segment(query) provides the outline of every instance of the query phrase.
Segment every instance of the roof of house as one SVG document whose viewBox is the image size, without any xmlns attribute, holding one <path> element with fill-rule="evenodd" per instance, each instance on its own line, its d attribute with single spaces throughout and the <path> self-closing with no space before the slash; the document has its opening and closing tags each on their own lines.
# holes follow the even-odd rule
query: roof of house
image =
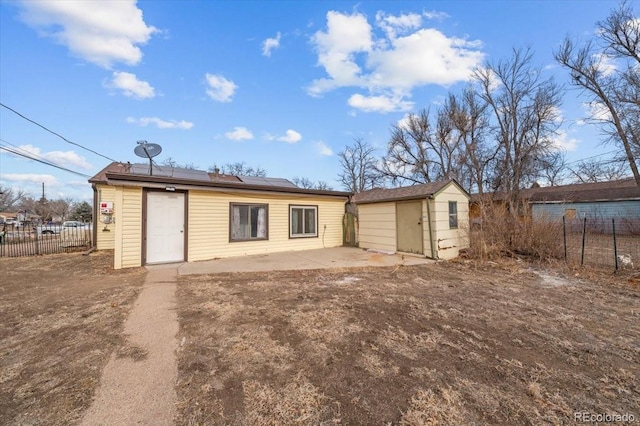
<svg viewBox="0 0 640 426">
<path fill-rule="evenodd" d="M 141 186 L 156 186 L 160 184 L 177 185 L 188 187 L 207 187 L 291 193 L 348 197 L 351 193 L 338 191 L 306 189 L 300 188 L 288 180 L 280 178 L 228 175 L 214 172 L 210 173 L 199 170 L 154 165 L 150 173 L 149 164 L 134 164 L 113 162 L 89 180 L 90 183 L 102 183 L 107 184 L 116 181 L 134 182 Z"/>
<path fill-rule="evenodd" d="M 433 195 L 444 189 L 448 185 L 452 183 L 458 186 L 462 192 L 468 195 L 460 185 L 454 179 L 410 186 L 386 189 L 387 188 L 377 188 L 361 192 L 356 194 L 352 197 L 352 201 L 357 204 L 363 204 L 384 202 L 408 200 L 423 199 Z"/>
<path fill-rule="evenodd" d="M 640 200 L 640 189 L 633 178 L 604 182 L 575 184 L 558 186 L 533 188 L 524 190 L 520 193 L 521 198 L 528 199 L 533 203 L 558 202 L 587 202 L 608 201 L 631 200 Z"/>
<path fill-rule="evenodd" d="M 633 178 L 624 179 L 604 182 L 584 183 L 544 187 L 529 188 L 521 190 L 518 195 L 520 200 L 527 200 L 532 203 L 556 203 L 579 202 L 619 201 L 626 200 L 640 200 L 640 189 Z M 505 193 L 486 193 L 482 196 L 475 194 L 472 195 L 472 201 L 480 201 L 483 199 L 497 201 L 503 201 L 507 198 Z"/>
</svg>

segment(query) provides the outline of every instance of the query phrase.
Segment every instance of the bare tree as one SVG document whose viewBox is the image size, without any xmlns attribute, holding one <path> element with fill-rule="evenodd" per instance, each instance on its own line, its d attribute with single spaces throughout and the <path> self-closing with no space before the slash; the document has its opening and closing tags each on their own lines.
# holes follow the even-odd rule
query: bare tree
<svg viewBox="0 0 640 426">
<path fill-rule="evenodd" d="M 556 186 L 562 184 L 562 181 L 567 177 L 566 156 L 563 151 L 552 151 L 551 153 L 538 159 L 541 164 L 540 170 L 541 176 L 547 180 L 550 186 Z"/>
<path fill-rule="evenodd" d="M 603 21 L 599 22 L 595 40 L 591 40 L 579 47 L 568 36 L 554 55 L 557 61 L 569 70 L 573 85 L 581 89 L 590 98 L 594 111 L 591 117 L 608 137 L 607 141 L 617 144 L 623 152 L 637 184 L 640 187 L 640 175 L 637 162 L 640 149 L 640 21 L 628 3 L 623 2 Z"/>
<path fill-rule="evenodd" d="M 438 111 L 435 126 L 431 123 L 429 111 L 425 109 L 418 114 L 409 114 L 403 121 L 392 126 L 391 135 L 386 154 L 382 159 L 382 163 L 378 171 L 395 185 L 404 183 L 419 184 L 443 179 L 456 177 L 459 170 L 460 160 L 458 149 L 460 142 L 459 138 L 454 137 L 452 123 L 443 111 Z"/>
<path fill-rule="evenodd" d="M 325 181 L 321 181 L 315 182 L 307 178 L 303 177 L 294 177 L 291 181 L 297 186 L 301 188 L 308 189 L 329 190 L 333 190 Z"/>
<path fill-rule="evenodd" d="M 315 184 L 315 189 L 322 190 L 333 190 L 333 189 L 327 182 L 323 181 L 317 181 L 316 186 Z"/>
<path fill-rule="evenodd" d="M 49 207 L 52 217 L 59 218 L 60 221 L 65 221 L 70 214 L 73 207 L 74 203 L 73 199 L 69 198 L 63 199 L 49 201 Z"/>
<path fill-rule="evenodd" d="M 0 186 L 0 212 L 9 211 L 15 208 L 17 208 L 26 195 L 24 191 L 20 190 L 15 190 L 11 188 Z"/>
<path fill-rule="evenodd" d="M 625 161 L 617 160 L 597 161 L 594 159 L 586 159 L 588 160 L 583 160 L 570 167 L 569 170 L 577 183 L 584 183 L 603 182 L 622 179 L 626 173 Z"/>
<path fill-rule="evenodd" d="M 450 93 L 442 108 L 441 113 L 447 117 L 459 141 L 456 145 L 458 152 L 458 160 L 460 167 L 458 174 L 459 183 L 465 187 L 469 192 L 476 191 L 481 195 L 483 194 L 485 182 L 496 157 L 497 151 L 495 144 L 491 144 L 488 135 L 489 127 L 488 106 L 486 102 L 479 98 L 473 88 L 467 87 L 460 96 Z"/>
<path fill-rule="evenodd" d="M 355 138 L 353 144 L 345 147 L 338 155 L 342 169 L 338 176 L 343 188 L 348 191 L 356 193 L 382 185 L 383 179 L 376 167 L 378 160 L 374 155 L 376 149 L 360 138 Z"/>
<path fill-rule="evenodd" d="M 164 166 L 168 166 L 174 168 L 182 168 L 184 169 L 195 170 L 199 168 L 194 164 L 192 163 L 179 164 L 176 160 L 171 157 L 168 157 L 160 163 Z"/>
<path fill-rule="evenodd" d="M 542 164 L 536 159 L 547 156 L 554 150 L 553 138 L 560 124 L 558 113 L 560 102 L 560 91 L 558 85 L 551 79 L 543 79 L 541 70 L 532 66 L 532 53 L 530 49 L 514 49 L 511 58 L 488 64 L 484 67 L 476 69 L 475 78 L 480 86 L 480 96 L 488 104 L 492 117 L 494 136 L 498 145 L 495 169 L 492 177 L 493 191 L 504 191 L 508 196 L 510 210 L 514 212 L 520 190 L 531 185 L 539 175 Z"/>
<path fill-rule="evenodd" d="M 248 165 L 244 162 L 238 162 L 234 163 L 227 163 L 221 166 L 215 165 L 208 168 L 209 172 L 213 172 L 217 169 L 221 173 L 230 175 L 239 176 L 245 176 L 266 177 L 267 175 L 266 170 L 259 167 L 254 168 L 254 167 Z"/>
</svg>

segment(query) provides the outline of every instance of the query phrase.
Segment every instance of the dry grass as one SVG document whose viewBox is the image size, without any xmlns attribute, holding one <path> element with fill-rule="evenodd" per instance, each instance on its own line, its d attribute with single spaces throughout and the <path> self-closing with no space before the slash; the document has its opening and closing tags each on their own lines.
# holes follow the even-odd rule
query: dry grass
<svg viewBox="0 0 640 426">
<path fill-rule="evenodd" d="M 521 206 L 521 216 L 515 216 L 506 210 L 503 206 L 486 203 L 481 207 L 482 215 L 482 226 L 478 229 L 471 230 L 470 238 L 472 250 L 479 259 L 495 259 L 505 256 L 524 256 L 538 260 L 560 259 L 563 255 L 562 222 L 549 218 L 539 217 L 534 221 L 529 219 L 530 215 L 528 204 Z"/>
<path fill-rule="evenodd" d="M 123 321 L 127 316 L 144 278 L 143 269 L 115 272 L 111 267 L 114 258 L 108 253 L 97 253 L 90 256 L 68 254 L 21 258 L 1 259 L 0 302 L 0 424 L 71 424 L 79 419 L 90 404 L 104 366 L 115 349 L 125 347 L 126 343 L 122 335 Z M 122 356 L 140 356 L 133 349 L 123 351 Z"/>
<path fill-rule="evenodd" d="M 589 279 L 540 270 L 539 266 L 513 261 L 489 265 L 469 261 L 418 267 L 380 268 L 337 271 L 302 271 L 181 277 L 178 290 L 180 335 L 186 342 L 179 352 L 179 424 L 480 424 L 560 424 L 572 422 L 574 411 L 632 413 L 640 417 L 640 320 L 638 288 L 609 273 L 607 280 Z"/>
</svg>

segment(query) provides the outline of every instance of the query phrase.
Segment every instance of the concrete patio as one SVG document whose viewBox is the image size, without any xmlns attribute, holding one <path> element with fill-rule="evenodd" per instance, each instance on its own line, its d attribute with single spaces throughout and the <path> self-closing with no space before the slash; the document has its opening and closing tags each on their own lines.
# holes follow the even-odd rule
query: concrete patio
<svg viewBox="0 0 640 426">
<path fill-rule="evenodd" d="M 150 270 L 176 267 L 179 275 L 207 274 L 237 272 L 247 272 L 336 268 L 367 267 L 381 267 L 386 266 L 432 264 L 433 260 L 409 254 L 389 254 L 366 251 L 358 248 L 342 247 L 274 253 L 236 257 L 197 262 L 187 262 L 179 264 L 153 265 L 146 266 Z"/>
</svg>

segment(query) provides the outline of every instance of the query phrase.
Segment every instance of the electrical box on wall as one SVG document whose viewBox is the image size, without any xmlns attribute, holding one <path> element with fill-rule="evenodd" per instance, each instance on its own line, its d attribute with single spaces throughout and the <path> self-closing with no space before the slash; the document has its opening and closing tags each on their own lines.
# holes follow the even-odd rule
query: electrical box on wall
<svg viewBox="0 0 640 426">
<path fill-rule="evenodd" d="M 100 213 L 104 215 L 109 215 L 113 214 L 113 202 L 107 201 L 102 201 L 104 202 L 100 202 Z"/>
</svg>

